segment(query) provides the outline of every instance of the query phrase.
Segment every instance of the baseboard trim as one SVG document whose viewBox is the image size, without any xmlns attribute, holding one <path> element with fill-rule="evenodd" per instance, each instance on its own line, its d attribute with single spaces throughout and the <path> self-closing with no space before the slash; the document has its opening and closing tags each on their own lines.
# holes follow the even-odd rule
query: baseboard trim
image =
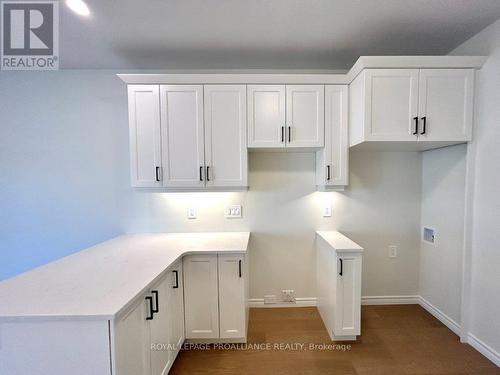
<svg viewBox="0 0 500 375">
<path fill-rule="evenodd" d="M 461 327 L 459 323 L 458 323 L 428 301 L 420 295 L 420 306 L 422 307 L 446 326 L 457 335 L 460 336 L 461 331 Z"/>
<path fill-rule="evenodd" d="M 270 304 L 265 304 L 263 298 L 256 298 L 248 300 L 249 307 L 270 308 L 275 308 L 298 307 L 313 307 L 317 306 L 317 297 L 298 297 L 295 299 L 295 303 L 287 302 L 282 302 Z"/>
<path fill-rule="evenodd" d="M 409 304 L 419 304 L 419 295 L 401 295 L 397 296 L 361 296 L 361 305 L 386 305 Z"/>
<path fill-rule="evenodd" d="M 473 335 L 469 333 L 467 336 L 467 343 L 496 365 L 498 367 L 500 367 L 500 354 L 488 345 Z"/>
</svg>

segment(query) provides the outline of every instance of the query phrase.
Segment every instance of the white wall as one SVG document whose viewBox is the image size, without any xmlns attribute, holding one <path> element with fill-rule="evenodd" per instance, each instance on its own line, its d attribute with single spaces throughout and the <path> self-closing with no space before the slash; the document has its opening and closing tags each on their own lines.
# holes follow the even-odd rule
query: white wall
<svg viewBox="0 0 500 375">
<path fill-rule="evenodd" d="M 454 50 L 451 54 L 460 55 L 489 55 L 488 60 L 477 75 L 475 121 L 474 138 L 470 148 L 470 166 L 474 174 L 470 184 L 473 194 L 470 202 L 472 206 L 471 268 L 470 293 L 467 297 L 466 325 L 469 333 L 489 346 L 497 357 L 497 364 L 500 364 L 500 301 L 498 297 L 500 286 L 500 128 L 500 20 L 496 22 Z"/>
<path fill-rule="evenodd" d="M 422 157 L 422 194 L 421 227 L 426 226 L 436 230 L 437 239 L 434 245 L 421 242 L 419 277 L 419 293 L 424 299 L 450 318 L 459 326 L 460 323 L 463 241 L 466 161 L 467 145 L 459 145 L 423 152 Z"/>
</svg>

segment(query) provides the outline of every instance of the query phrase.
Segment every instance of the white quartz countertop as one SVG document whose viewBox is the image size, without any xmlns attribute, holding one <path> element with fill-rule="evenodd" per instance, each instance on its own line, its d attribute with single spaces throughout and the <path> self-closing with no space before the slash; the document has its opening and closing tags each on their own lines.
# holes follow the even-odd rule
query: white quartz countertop
<svg viewBox="0 0 500 375">
<path fill-rule="evenodd" d="M 171 265 L 182 256 L 191 253 L 246 253 L 250 232 L 221 232 L 219 233 L 179 233 L 123 235 L 81 251 L 7 280 L 0 282 L 0 320 L 11 320 L 31 318 L 82 319 L 112 319 L 130 302 L 137 297 Z"/>
<path fill-rule="evenodd" d="M 327 242 L 332 248 L 338 252 L 362 252 L 363 248 L 359 245 L 341 233 L 337 231 L 317 231 L 316 234 L 321 238 Z"/>
</svg>

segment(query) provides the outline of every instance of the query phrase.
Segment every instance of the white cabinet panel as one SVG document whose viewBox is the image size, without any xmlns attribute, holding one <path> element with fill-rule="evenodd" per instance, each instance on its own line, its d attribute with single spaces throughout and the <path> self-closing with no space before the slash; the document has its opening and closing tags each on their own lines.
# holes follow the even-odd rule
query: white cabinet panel
<svg viewBox="0 0 500 375">
<path fill-rule="evenodd" d="M 245 260 L 243 255 L 218 255 L 219 286 L 220 338 L 241 338 L 246 336 L 246 312 L 245 289 Z"/>
<path fill-rule="evenodd" d="M 470 69 L 421 69 L 419 84 L 419 140 L 426 141 L 466 141 L 471 139 L 473 103 L 473 93 L 474 71 Z"/>
<path fill-rule="evenodd" d="M 348 87 L 345 85 L 327 85 L 325 88 L 325 147 L 316 153 L 316 184 L 319 186 L 343 186 L 348 184 Z"/>
<path fill-rule="evenodd" d="M 151 350 L 151 375 L 163 375 L 171 365 L 172 360 L 171 355 L 171 351 L 165 349 L 161 346 L 168 344 L 170 340 L 170 323 L 172 311 L 172 307 L 169 302 L 170 286 L 170 278 L 164 276 L 161 281 L 151 288 L 151 296 L 153 299 L 154 312 L 153 319 L 149 321 L 151 346 L 157 347 Z"/>
<path fill-rule="evenodd" d="M 161 112 L 162 154 L 163 173 L 163 187 L 204 187 L 204 182 L 200 176 L 204 163 L 204 141 L 203 118 L 203 87 L 199 85 L 190 86 L 180 85 L 160 85 Z"/>
<path fill-rule="evenodd" d="M 217 255 L 190 255 L 183 258 L 184 284 L 185 318 L 185 324 L 186 338 L 190 339 L 203 338 L 219 338 L 219 320 L 217 260 Z"/>
<path fill-rule="evenodd" d="M 131 183 L 133 187 L 157 187 L 161 186 L 161 149 L 160 124 L 159 101 L 159 85 L 128 85 L 129 130 L 131 175 Z"/>
<path fill-rule="evenodd" d="M 148 302 L 143 299 L 116 321 L 114 329 L 115 333 L 114 362 L 115 366 L 114 373 L 122 375 L 147 375 L 151 374 L 150 363 L 150 330 L 146 319 L 150 314 Z"/>
<path fill-rule="evenodd" d="M 337 297 L 334 330 L 336 336 L 345 336 L 360 335 L 360 330 L 361 282 L 361 256 L 354 254 L 339 254 L 337 260 Z"/>
<path fill-rule="evenodd" d="M 286 120 L 287 124 L 286 141 L 286 146 L 291 148 L 314 147 L 323 147 L 324 143 L 324 85 L 286 85 Z"/>
<path fill-rule="evenodd" d="M 416 140 L 414 133 L 415 123 L 414 119 L 417 115 L 418 105 L 418 69 L 369 69 L 365 71 L 366 77 L 365 86 L 366 102 L 365 135 L 369 140 L 401 141 Z"/>
<path fill-rule="evenodd" d="M 246 85 L 204 85 L 205 145 L 206 185 L 215 187 L 228 186 L 236 187 L 241 186 L 247 186 L 247 162 L 246 89 Z"/>
<path fill-rule="evenodd" d="M 248 95 L 248 147 L 259 148 L 269 148 L 284 147 L 285 141 L 284 137 L 285 117 L 285 85 L 248 85 L 247 89 Z"/>
<path fill-rule="evenodd" d="M 169 283 L 169 300 L 168 298 L 169 306 L 169 330 L 170 334 L 169 339 L 169 343 L 173 349 L 171 352 L 170 359 L 172 363 L 174 361 L 184 341 L 184 308 L 183 283 L 182 260 L 178 260 L 171 268 L 171 270 L 168 275 Z"/>
</svg>

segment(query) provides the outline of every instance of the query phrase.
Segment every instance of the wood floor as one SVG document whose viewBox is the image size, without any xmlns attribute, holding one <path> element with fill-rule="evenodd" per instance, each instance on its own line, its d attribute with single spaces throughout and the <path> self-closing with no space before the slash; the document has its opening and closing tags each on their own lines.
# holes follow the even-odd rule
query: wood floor
<svg viewBox="0 0 500 375">
<path fill-rule="evenodd" d="M 170 373 L 175 374 L 350 374 L 368 375 L 387 374 L 393 375 L 404 374 L 480 375 L 500 374 L 500 369 L 468 345 L 460 343 L 458 337 L 436 319 L 418 305 L 400 305 L 396 306 L 362 306 L 362 336 L 354 343 L 340 343 L 346 345 L 351 344 L 350 350 L 331 350 L 309 349 L 310 344 L 332 344 L 329 338 L 316 308 L 270 308 L 251 309 L 249 328 L 249 344 L 261 344 L 262 349 L 241 350 L 235 349 L 185 350 L 181 351 Z M 272 350 L 266 350 L 264 343 L 269 343 Z M 285 347 L 286 343 L 298 345 Z M 285 346 L 281 348 L 273 344 Z"/>
</svg>

